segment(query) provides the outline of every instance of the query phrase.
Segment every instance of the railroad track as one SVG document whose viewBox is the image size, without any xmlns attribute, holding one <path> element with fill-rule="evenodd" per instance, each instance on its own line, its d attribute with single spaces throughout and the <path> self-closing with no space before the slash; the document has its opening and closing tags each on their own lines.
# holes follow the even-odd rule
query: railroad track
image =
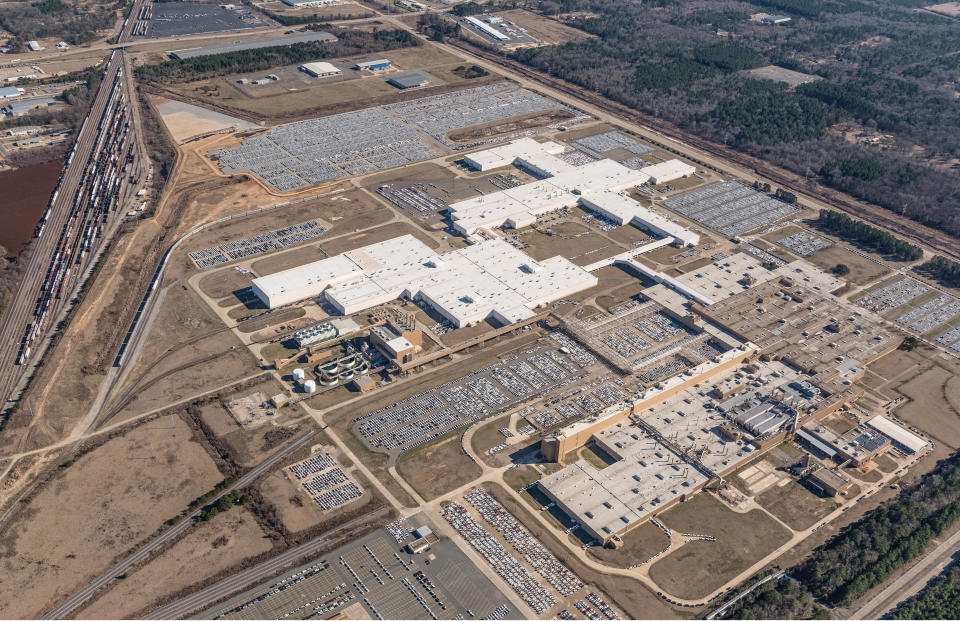
<svg viewBox="0 0 960 621">
<path fill-rule="evenodd" d="M 667 121 L 650 116 L 608 99 L 594 92 L 533 69 L 512 59 L 463 42 L 451 40 L 448 44 L 466 53 L 506 67 L 512 72 L 583 101 L 608 113 L 643 126 L 665 136 L 677 137 L 678 141 L 695 149 L 752 171 L 778 185 L 799 191 L 819 201 L 831 204 L 850 214 L 887 229 L 901 237 L 926 246 L 947 257 L 960 260 L 960 245 L 956 238 L 903 217 L 899 217 L 880 207 L 860 202 L 841 192 L 827 188 L 816 182 L 767 163 L 757 158 L 719 145 L 683 131 Z"/>
</svg>

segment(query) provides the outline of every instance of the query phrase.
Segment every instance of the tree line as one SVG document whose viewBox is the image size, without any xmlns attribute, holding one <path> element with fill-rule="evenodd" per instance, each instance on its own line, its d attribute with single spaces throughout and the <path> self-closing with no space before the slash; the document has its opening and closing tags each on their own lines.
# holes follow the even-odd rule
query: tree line
<svg viewBox="0 0 960 621">
<path fill-rule="evenodd" d="M 811 597 L 833 606 L 848 606 L 924 552 L 935 538 L 953 527 L 960 519 L 960 451 L 941 462 L 915 484 L 902 490 L 895 499 L 873 510 L 859 520 L 845 527 L 835 536 L 819 547 L 804 561 L 788 571 L 789 576 L 745 598 L 725 614 L 726 618 L 770 618 L 765 613 L 772 612 L 772 618 L 804 618 L 809 616 Z M 921 615 L 902 618 L 925 618 Z M 772 590 L 778 593 L 766 595 Z"/>
<path fill-rule="evenodd" d="M 339 38 L 335 41 L 320 42 L 316 41 L 297 43 L 290 45 L 238 51 L 184 59 L 172 59 L 161 63 L 141 66 L 134 70 L 138 79 L 167 82 L 172 81 L 186 81 L 203 77 L 258 71 L 278 66 L 301 63 L 326 58 L 333 58 L 365 53 L 373 53 L 414 46 L 422 45 L 421 41 L 405 30 L 387 29 L 371 32 L 358 30 L 335 28 L 329 31 Z"/>
<path fill-rule="evenodd" d="M 949 286 L 960 287 L 960 262 L 954 261 L 938 255 L 939 256 L 935 256 L 918 268 L 918 270 L 940 280 L 945 284 Z"/>
<path fill-rule="evenodd" d="M 828 231 L 844 238 L 854 240 L 870 248 L 905 261 L 912 261 L 922 258 L 923 252 L 920 247 L 898 238 L 886 231 L 851 218 L 845 214 L 827 209 L 820 209 L 818 224 Z"/>
</svg>

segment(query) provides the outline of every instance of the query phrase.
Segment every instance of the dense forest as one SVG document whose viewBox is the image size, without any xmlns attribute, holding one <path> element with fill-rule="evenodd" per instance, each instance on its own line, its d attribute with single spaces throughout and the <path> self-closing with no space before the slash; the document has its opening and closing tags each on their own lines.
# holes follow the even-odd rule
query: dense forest
<svg viewBox="0 0 960 621">
<path fill-rule="evenodd" d="M 655 0 L 629 4 L 614 0 L 540 0 L 539 9 L 597 36 L 581 42 L 519 50 L 512 55 L 520 61 L 675 124 L 685 130 L 741 150 L 924 223 L 960 235 L 960 174 L 954 165 L 960 156 L 960 107 L 955 103 L 960 81 L 960 30 L 954 20 L 913 10 L 923 4 L 910 0 Z M 748 71 L 768 64 L 808 74 L 812 81 L 794 86 L 762 78 Z M 772 10 L 792 17 L 790 24 L 776 26 L 752 21 L 750 14 Z M 853 129 L 844 136 L 840 127 Z"/>
<path fill-rule="evenodd" d="M 257 71 L 279 66 L 313 61 L 318 59 L 341 57 L 364 53 L 376 53 L 406 47 L 421 45 L 421 41 L 405 30 L 378 30 L 374 32 L 336 28 L 330 28 L 330 32 L 339 38 L 334 42 L 309 42 L 290 45 L 226 53 L 179 60 L 169 60 L 162 63 L 142 66 L 135 70 L 137 78 L 142 80 L 181 81 L 210 76 Z"/>
<path fill-rule="evenodd" d="M 114 27 L 118 15 L 118 10 L 124 6 L 124 0 L 117 0 L 112 3 L 105 3 L 93 8 L 89 6 L 81 7 L 77 0 L 42 0 L 38 2 L 14 2 L 0 4 L 0 26 L 15 36 L 7 43 L 16 51 L 22 50 L 26 41 L 47 37 L 61 37 L 70 44 L 78 45 L 97 39 L 97 32 Z"/>
<path fill-rule="evenodd" d="M 955 563 L 917 595 L 903 603 L 891 614 L 886 618 L 907 620 L 912 619 L 960 619 L 960 565 Z"/>
<path fill-rule="evenodd" d="M 912 486 L 906 488 L 892 501 L 872 511 L 859 520 L 847 526 L 837 535 L 818 548 L 802 563 L 788 570 L 789 577 L 763 587 L 731 608 L 725 616 L 729 618 L 806 618 L 810 613 L 810 596 L 831 606 L 848 606 L 926 550 L 935 537 L 945 532 L 960 520 L 960 451 L 944 460 Z M 777 594 L 764 595 L 769 590 Z"/>
</svg>

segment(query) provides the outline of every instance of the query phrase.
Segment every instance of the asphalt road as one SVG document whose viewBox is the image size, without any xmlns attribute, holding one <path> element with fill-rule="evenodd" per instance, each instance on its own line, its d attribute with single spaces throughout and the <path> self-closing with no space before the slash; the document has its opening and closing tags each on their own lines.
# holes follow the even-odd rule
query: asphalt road
<svg viewBox="0 0 960 621">
<path fill-rule="evenodd" d="M 314 539 L 289 549 L 282 553 L 255 566 L 228 577 L 212 585 L 156 610 L 141 618 L 144 619 L 178 619 L 208 607 L 212 604 L 266 579 L 275 576 L 283 570 L 301 562 L 303 558 L 323 552 L 337 533 L 373 515 L 386 510 L 385 506 L 354 519 Z"/>
<path fill-rule="evenodd" d="M 57 619 L 65 617 L 118 577 L 149 558 L 151 554 L 179 537 L 194 524 L 194 520 L 203 508 L 199 507 L 173 526 L 165 530 L 115 565 L 106 572 L 66 599 L 56 607 L 45 614 L 42 619 Z M 314 430 L 303 435 L 272 455 L 243 475 L 232 485 L 210 500 L 207 504 L 214 502 L 220 497 L 234 490 L 246 487 L 290 454 L 306 445 L 317 435 L 318 431 Z"/>
<path fill-rule="evenodd" d="M 890 582 L 878 593 L 860 608 L 851 614 L 850 619 L 878 619 L 920 591 L 929 581 L 941 573 L 951 562 L 960 549 L 960 529 L 952 535 L 938 544 L 915 564 Z"/>
</svg>

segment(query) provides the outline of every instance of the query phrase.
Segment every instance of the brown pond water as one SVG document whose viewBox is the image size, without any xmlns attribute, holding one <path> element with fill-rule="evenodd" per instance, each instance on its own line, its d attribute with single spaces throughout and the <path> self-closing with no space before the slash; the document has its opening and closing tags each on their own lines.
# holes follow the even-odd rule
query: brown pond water
<svg viewBox="0 0 960 621">
<path fill-rule="evenodd" d="M 6 256 L 10 258 L 16 257 L 31 238 L 38 222 L 56 185 L 63 165 L 61 161 L 57 160 L 43 164 L 15 170 L 0 172 L 0 246 L 6 249 Z"/>
</svg>

